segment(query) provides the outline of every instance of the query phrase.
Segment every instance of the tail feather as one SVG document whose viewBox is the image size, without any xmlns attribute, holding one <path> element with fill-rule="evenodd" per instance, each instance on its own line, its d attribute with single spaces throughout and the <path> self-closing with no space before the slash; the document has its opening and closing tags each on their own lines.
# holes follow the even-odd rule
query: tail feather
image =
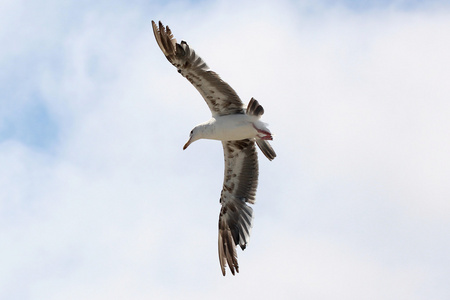
<svg viewBox="0 0 450 300">
<path fill-rule="evenodd" d="M 276 153 L 275 152 L 271 146 L 268 141 L 260 139 L 256 139 L 256 142 L 258 146 L 262 152 L 270 161 L 274 159 L 276 157 Z"/>
<path fill-rule="evenodd" d="M 263 153 L 269 160 L 273 160 L 276 156 L 275 152 L 267 140 L 256 138 L 256 142 L 258 146 Z M 264 114 L 264 110 L 263 108 L 256 99 L 252 98 L 251 99 L 248 104 L 246 113 L 249 115 L 255 116 L 259 118 L 260 117 Z M 268 134 L 268 139 L 272 139 L 270 132 L 263 132 Z"/>
<path fill-rule="evenodd" d="M 256 99 L 252 98 L 251 99 L 248 104 L 247 109 L 247 114 L 259 117 L 263 115 L 264 114 L 264 110 L 262 106 L 260 105 Z"/>
</svg>

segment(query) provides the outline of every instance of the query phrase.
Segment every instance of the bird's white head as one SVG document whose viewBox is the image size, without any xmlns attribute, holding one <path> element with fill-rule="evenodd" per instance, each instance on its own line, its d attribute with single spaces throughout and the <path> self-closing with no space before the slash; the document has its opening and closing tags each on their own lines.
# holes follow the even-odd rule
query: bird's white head
<svg viewBox="0 0 450 300">
<path fill-rule="evenodd" d="M 183 146 L 183 150 L 184 150 L 192 143 L 197 140 L 201 138 L 201 135 L 202 131 L 200 127 L 201 126 L 197 126 L 192 130 L 191 130 L 189 139 L 185 145 Z"/>
</svg>

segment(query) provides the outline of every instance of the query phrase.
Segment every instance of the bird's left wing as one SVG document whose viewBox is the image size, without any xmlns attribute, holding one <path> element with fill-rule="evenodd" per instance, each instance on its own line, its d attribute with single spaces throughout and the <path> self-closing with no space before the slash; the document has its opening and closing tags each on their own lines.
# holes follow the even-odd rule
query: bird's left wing
<svg viewBox="0 0 450 300">
<path fill-rule="evenodd" d="M 191 82 L 204 98 L 213 115 L 244 114 L 244 107 L 242 102 L 234 90 L 214 72 L 210 70 L 206 63 L 191 49 L 187 43 L 183 41 L 179 44 L 173 36 L 169 27 L 164 27 L 160 21 L 158 27 L 154 21 L 152 21 L 153 30 L 157 43 L 168 60 L 177 68 L 179 73 Z"/>
<path fill-rule="evenodd" d="M 253 204 L 255 201 L 255 197 L 258 180 L 258 162 L 256 149 L 254 140 L 247 139 L 243 140 L 222 142 L 224 151 L 225 161 L 225 170 L 223 187 L 220 202 L 222 206 L 219 217 L 219 261 L 223 275 L 225 275 L 225 266 L 228 265 L 233 275 L 239 271 L 236 248 L 237 244 L 244 250 L 249 240 L 250 232 L 252 226 L 253 210 L 247 203 Z"/>
</svg>

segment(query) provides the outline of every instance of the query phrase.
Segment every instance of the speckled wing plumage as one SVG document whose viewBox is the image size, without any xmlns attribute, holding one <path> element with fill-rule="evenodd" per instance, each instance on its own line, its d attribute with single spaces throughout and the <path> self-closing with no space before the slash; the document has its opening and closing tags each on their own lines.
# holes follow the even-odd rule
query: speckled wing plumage
<svg viewBox="0 0 450 300">
<path fill-rule="evenodd" d="M 254 141 L 247 139 L 246 140 L 222 142 L 224 151 L 225 163 L 225 170 L 223 188 L 221 194 L 220 202 L 222 206 L 219 217 L 219 259 L 222 272 L 224 276 L 227 263 L 233 275 L 239 271 L 236 248 L 237 244 L 244 250 L 249 240 L 250 232 L 252 225 L 252 208 L 247 203 L 253 204 L 255 201 L 255 197 L 258 181 L 258 163 L 257 154 Z"/>
<path fill-rule="evenodd" d="M 244 107 L 242 102 L 234 90 L 214 72 L 210 70 L 206 63 L 191 49 L 187 43 L 183 41 L 179 44 L 173 36 L 169 27 L 164 27 L 160 21 L 158 27 L 154 21 L 152 21 L 153 30 L 157 42 L 162 51 L 171 64 L 177 68 L 179 73 L 191 82 L 204 98 L 213 115 L 217 115 L 240 114 L 244 113 Z"/>
<path fill-rule="evenodd" d="M 222 141 L 225 161 L 225 170 L 223 186 L 220 199 L 221 207 L 219 218 L 219 236 L 218 241 L 220 266 L 224 276 L 227 264 L 232 274 L 239 271 L 236 249 L 238 244 L 244 251 L 249 240 L 253 217 L 253 210 L 248 204 L 254 204 L 258 180 L 258 162 L 255 141 L 269 160 L 273 159 L 276 155 L 268 142 L 259 138 L 234 141 Z M 168 26 L 164 27 L 160 21 L 158 25 L 152 21 L 153 29 L 157 43 L 168 60 L 177 68 L 179 73 L 189 80 L 204 98 L 211 111 L 213 116 L 248 113 L 259 118 L 265 111 L 254 98 L 250 102 L 246 109 L 235 91 L 215 73 L 209 69 L 205 62 L 183 41 L 178 45 Z"/>
</svg>

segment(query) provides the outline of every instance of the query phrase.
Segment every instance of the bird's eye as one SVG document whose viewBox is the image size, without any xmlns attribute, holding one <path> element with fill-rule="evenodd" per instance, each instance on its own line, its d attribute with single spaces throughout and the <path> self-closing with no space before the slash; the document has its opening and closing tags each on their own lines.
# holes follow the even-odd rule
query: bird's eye
<svg viewBox="0 0 450 300">
<path fill-rule="evenodd" d="M 193 130 L 191 130 L 190 135 L 193 135 Z"/>
</svg>

